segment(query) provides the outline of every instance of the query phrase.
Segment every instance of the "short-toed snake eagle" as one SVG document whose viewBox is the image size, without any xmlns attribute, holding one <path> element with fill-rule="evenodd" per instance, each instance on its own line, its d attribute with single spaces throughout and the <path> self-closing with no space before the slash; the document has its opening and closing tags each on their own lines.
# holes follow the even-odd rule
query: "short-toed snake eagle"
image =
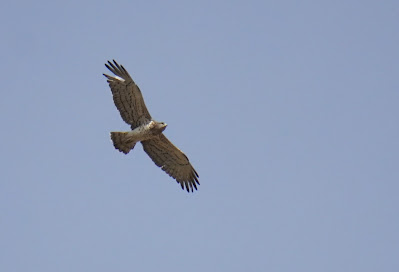
<svg viewBox="0 0 399 272">
<path fill-rule="evenodd" d="M 132 130 L 127 132 L 111 132 L 111 138 L 116 149 L 126 154 L 133 149 L 137 142 L 141 142 L 145 151 L 157 166 L 158 166 L 177 181 L 181 185 L 182 189 L 189 191 L 197 188 L 197 183 L 199 186 L 198 175 L 186 155 L 166 138 L 163 133 L 167 125 L 164 123 L 153 120 L 147 109 L 141 92 L 124 67 L 120 65 L 114 60 L 112 64 L 109 60 L 105 66 L 116 76 L 111 76 L 104 74 L 111 89 L 115 105 L 119 111 L 123 120 L 130 125 Z"/>
</svg>

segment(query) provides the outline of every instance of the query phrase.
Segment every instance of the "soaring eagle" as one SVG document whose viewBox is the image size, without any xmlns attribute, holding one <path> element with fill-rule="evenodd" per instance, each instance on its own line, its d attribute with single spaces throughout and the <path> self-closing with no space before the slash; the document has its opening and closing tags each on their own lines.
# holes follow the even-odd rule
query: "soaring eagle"
<svg viewBox="0 0 399 272">
<path fill-rule="evenodd" d="M 112 92 L 114 102 L 123 120 L 131 126 L 131 131 L 125 132 L 111 132 L 111 138 L 116 149 L 126 154 L 133 149 L 137 142 L 141 142 L 144 150 L 156 165 L 172 177 L 184 188 L 189 192 L 193 192 L 193 189 L 197 189 L 198 180 L 199 176 L 189 161 L 186 155 L 169 141 L 162 132 L 166 129 L 167 124 L 153 120 L 146 106 L 141 92 L 125 68 L 114 60 L 112 64 L 109 60 L 105 66 L 116 76 L 111 76 L 103 74 L 106 77 Z"/>
</svg>

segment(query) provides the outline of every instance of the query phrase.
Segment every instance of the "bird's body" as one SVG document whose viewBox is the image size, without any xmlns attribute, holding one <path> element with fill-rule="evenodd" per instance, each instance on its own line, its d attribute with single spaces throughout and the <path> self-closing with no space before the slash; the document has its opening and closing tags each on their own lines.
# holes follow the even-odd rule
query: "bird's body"
<svg viewBox="0 0 399 272">
<path fill-rule="evenodd" d="M 124 67 L 115 62 L 112 63 L 108 61 L 109 65 L 105 64 L 108 69 L 116 75 L 115 77 L 104 74 L 110 86 L 113 96 L 114 103 L 120 112 L 122 119 L 127 123 L 131 125 L 131 131 L 125 132 L 111 132 L 111 138 L 116 149 L 126 154 L 135 147 L 137 142 L 141 142 L 145 151 L 157 166 L 161 167 L 164 171 L 176 180 L 184 188 L 189 191 L 197 188 L 196 184 L 199 184 L 197 173 L 190 163 L 186 155 L 166 138 L 163 133 L 167 125 L 164 123 L 153 120 L 146 107 L 141 92 Z"/>
<path fill-rule="evenodd" d="M 130 131 L 126 132 L 111 132 L 111 138 L 114 144 L 114 147 L 120 151 L 126 154 L 132 149 L 133 149 L 136 143 L 152 139 L 158 137 L 166 127 L 167 125 L 162 122 L 157 122 L 152 120 L 147 123 L 139 126 Z"/>
</svg>

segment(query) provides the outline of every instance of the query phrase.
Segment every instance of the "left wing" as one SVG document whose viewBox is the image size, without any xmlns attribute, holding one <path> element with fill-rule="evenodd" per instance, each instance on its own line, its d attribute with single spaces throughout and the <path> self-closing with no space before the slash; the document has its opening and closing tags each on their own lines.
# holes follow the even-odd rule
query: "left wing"
<svg viewBox="0 0 399 272">
<path fill-rule="evenodd" d="M 110 71 L 116 75 L 115 77 L 104 74 L 105 78 L 106 77 L 112 92 L 115 105 L 119 111 L 122 118 L 125 122 L 131 125 L 132 130 L 137 127 L 151 120 L 151 116 L 147 109 L 141 92 L 139 88 L 132 79 L 129 74 L 123 66 L 118 64 L 114 59 L 113 63 L 109 62 L 105 65 Z"/>
<path fill-rule="evenodd" d="M 182 189 L 186 188 L 187 191 L 193 192 L 194 187 L 197 191 L 197 185 L 195 184 L 200 184 L 198 180 L 199 176 L 193 167 L 190 163 L 186 155 L 179 149 L 170 142 L 164 135 L 165 134 L 160 134 L 159 137 L 154 138 L 141 142 L 143 146 L 144 151 L 148 154 L 155 164 L 172 177 L 181 185 Z"/>
</svg>

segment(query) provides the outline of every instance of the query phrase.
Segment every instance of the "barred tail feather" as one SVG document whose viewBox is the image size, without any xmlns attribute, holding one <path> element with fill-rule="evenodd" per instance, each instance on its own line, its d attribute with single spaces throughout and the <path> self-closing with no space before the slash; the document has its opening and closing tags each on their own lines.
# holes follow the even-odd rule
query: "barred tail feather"
<svg viewBox="0 0 399 272">
<path fill-rule="evenodd" d="M 129 153 L 129 151 L 133 149 L 136 143 L 136 142 L 130 140 L 128 136 L 128 132 L 111 132 L 111 138 L 113 142 L 114 147 L 125 154 Z"/>
</svg>

